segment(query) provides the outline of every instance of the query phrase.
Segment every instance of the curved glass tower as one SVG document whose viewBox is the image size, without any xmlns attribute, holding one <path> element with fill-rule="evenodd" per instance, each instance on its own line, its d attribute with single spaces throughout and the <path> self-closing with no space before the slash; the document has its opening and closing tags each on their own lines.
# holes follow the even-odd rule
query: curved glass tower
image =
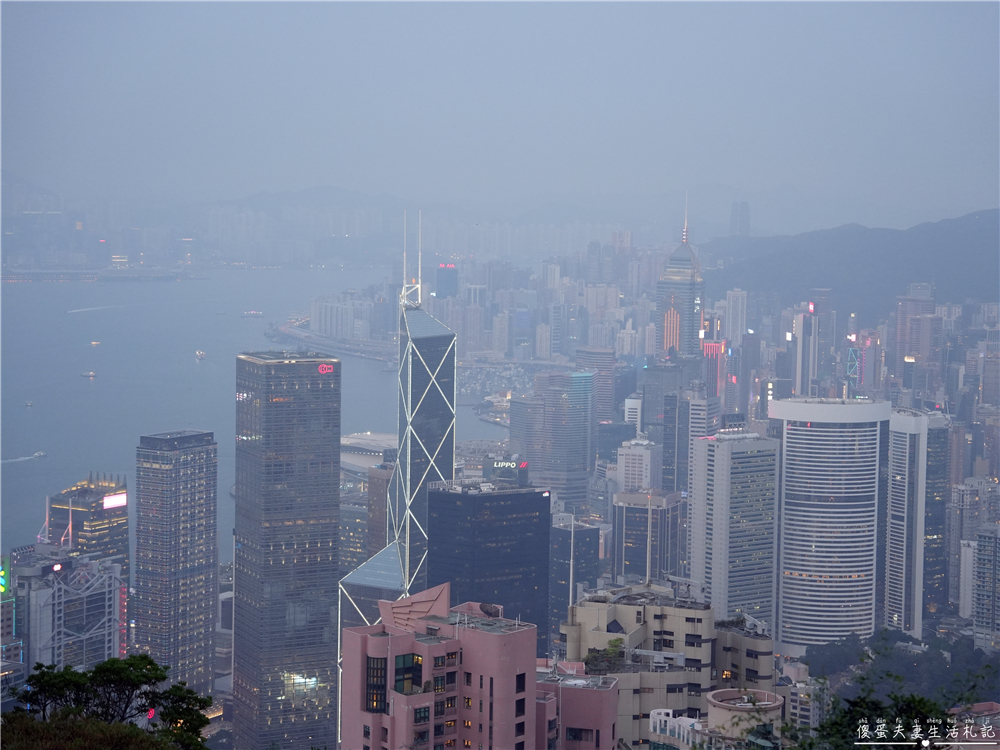
<svg viewBox="0 0 1000 750">
<path fill-rule="evenodd" d="M 873 633 L 884 598 L 882 588 L 887 491 L 890 403 L 825 399 L 772 400 L 768 411 L 774 427 L 780 428 L 781 455 L 777 626 L 774 634 L 784 653 L 799 657 L 809 645 L 823 644 L 855 633 L 865 638 Z"/>
</svg>

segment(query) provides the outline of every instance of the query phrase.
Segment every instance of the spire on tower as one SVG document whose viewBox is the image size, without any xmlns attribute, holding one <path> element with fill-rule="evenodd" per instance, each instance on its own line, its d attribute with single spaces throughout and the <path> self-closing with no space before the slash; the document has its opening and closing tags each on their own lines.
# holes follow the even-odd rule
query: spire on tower
<svg viewBox="0 0 1000 750">
<path fill-rule="evenodd" d="M 688 197 L 686 192 L 685 199 L 685 212 L 684 227 L 682 233 L 682 243 L 687 244 L 688 242 Z"/>
</svg>

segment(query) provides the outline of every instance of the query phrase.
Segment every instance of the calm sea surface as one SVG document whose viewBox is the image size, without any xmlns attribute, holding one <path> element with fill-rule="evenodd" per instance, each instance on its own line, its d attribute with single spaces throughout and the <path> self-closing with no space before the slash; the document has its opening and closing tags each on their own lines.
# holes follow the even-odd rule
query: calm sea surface
<svg viewBox="0 0 1000 750">
<path fill-rule="evenodd" d="M 388 269 L 372 268 L 359 271 L 315 270 L 217 270 L 204 273 L 205 278 L 175 282 L 51 282 L 5 283 L 0 290 L 0 432 L 0 499 L 2 514 L 2 550 L 33 542 L 44 521 L 45 498 L 87 477 L 90 472 L 126 476 L 130 490 L 134 488 L 135 449 L 140 435 L 182 429 L 202 429 L 214 432 L 219 454 L 219 527 L 221 539 L 228 541 L 235 518 L 229 487 L 235 482 L 235 357 L 239 352 L 276 348 L 263 334 L 268 322 L 283 322 L 290 312 L 307 312 L 310 298 L 380 282 Z M 385 372 L 381 362 L 343 357 L 342 432 L 396 432 L 396 392 L 393 372 Z M 458 408 L 457 440 L 502 439 L 507 431 L 479 420 L 469 408 Z M 220 544 L 220 559 L 231 560 L 231 544 Z M 263 310 L 264 318 L 242 318 L 246 310 Z M 207 352 L 204 361 L 196 359 L 196 349 Z M 29 458 L 39 451 L 47 454 L 42 458 Z"/>
</svg>

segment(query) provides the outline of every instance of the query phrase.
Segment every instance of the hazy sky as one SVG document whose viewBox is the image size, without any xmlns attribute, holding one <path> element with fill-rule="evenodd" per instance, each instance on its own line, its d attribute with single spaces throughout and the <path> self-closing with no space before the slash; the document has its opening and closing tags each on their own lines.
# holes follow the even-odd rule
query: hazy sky
<svg viewBox="0 0 1000 750">
<path fill-rule="evenodd" d="M 202 201 L 327 185 L 491 211 L 556 202 L 639 210 L 690 200 L 728 218 L 729 200 L 750 200 L 758 225 L 769 216 L 777 230 L 854 222 L 902 227 L 1000 205 L 1000 61 L 1000 3 L 644 3 L 636 4 L 212 3 L 2 3 L 2 164 L 5 170 L 70 196 L 92 194 Z"/>
</svg>

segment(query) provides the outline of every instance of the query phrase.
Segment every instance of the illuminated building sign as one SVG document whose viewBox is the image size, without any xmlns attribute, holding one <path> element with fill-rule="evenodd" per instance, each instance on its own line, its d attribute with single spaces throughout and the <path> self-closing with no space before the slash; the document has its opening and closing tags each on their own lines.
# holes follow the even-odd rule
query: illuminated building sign
<svg viewBox="0 0 1000 750">
<path fill-rule="evenodd" d="M 326 374 L 333 373 L 334 369 L 333 365 L 327 364 L 320 364 L 318 367 L 318 372 L 321 374 Z"/>
<path fill-rule="evenodd" d="M 505 468 L 515 469 L 518 468 L 518 463 L 514 461 L 494 461 L 494 468 L 498 469 Z"/>
<path fill-rule="evenodd" d="M 108 495 L 103 498 L 103 508 L 107 509 L 125 506 L 127 503 L 127 492 L 120 492 L 114 494 Z"/>
<path fill-rule="evenodd" d="M 808 309 L 810 313 L 814 313 L 815 309 L 814 303 L 809 301 L 808 305 Z"/>
</svg>

